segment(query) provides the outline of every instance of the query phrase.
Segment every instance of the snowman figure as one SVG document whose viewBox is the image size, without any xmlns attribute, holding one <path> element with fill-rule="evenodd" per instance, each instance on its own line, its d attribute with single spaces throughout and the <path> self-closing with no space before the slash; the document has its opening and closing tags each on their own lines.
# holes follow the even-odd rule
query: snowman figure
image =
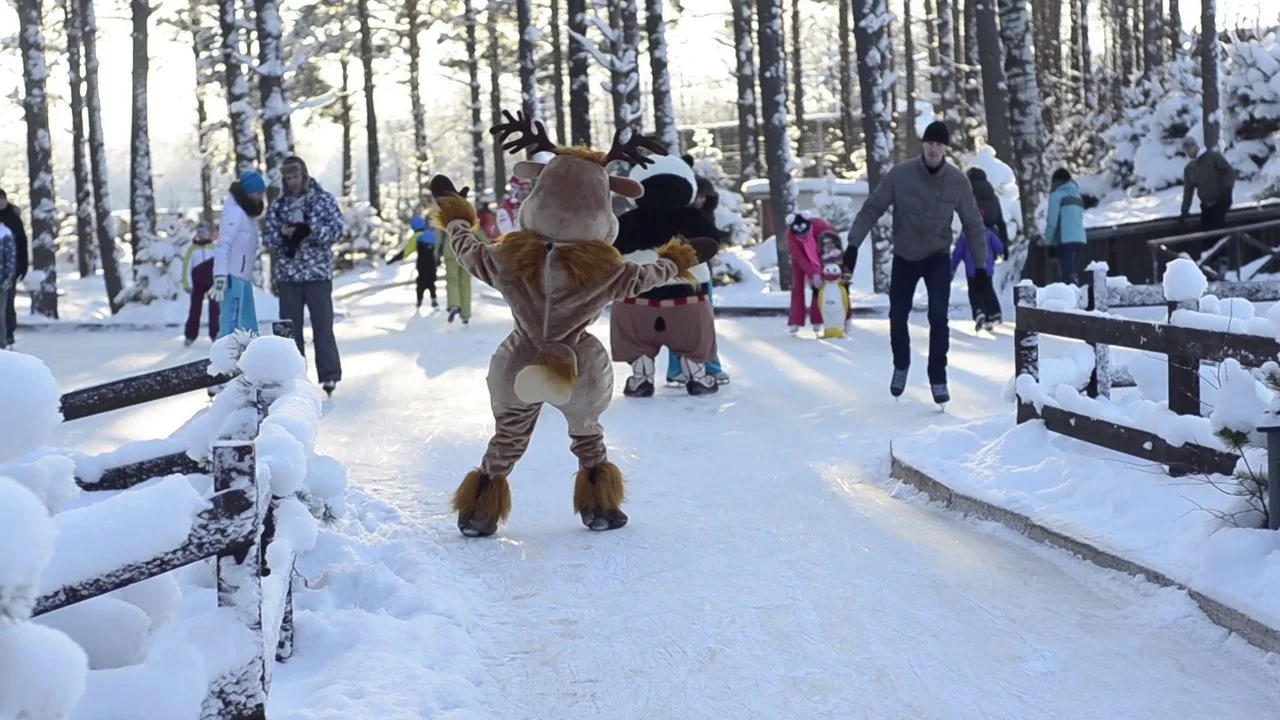
<svg viewBox="0 0 1280 720">
<path fill-rule="evenodd" d="M 818 292 L 818 303 L 823 321 L 824 330 L 819 335 L 823 338 L 843 338 L 847 336 L 847 328 L 846 321 L 851 313 L 847 288 L 842 282 L 843 270 L 838 262 L 827 262 L 823 267 L 822 278 L 823 282 Z"/>
</svg>

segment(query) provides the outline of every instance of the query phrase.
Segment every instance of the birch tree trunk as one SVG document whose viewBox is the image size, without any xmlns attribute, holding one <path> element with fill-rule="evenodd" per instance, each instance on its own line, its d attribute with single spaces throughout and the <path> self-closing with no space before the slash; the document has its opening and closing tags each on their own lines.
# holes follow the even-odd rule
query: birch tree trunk
<svg viewBox="0 0 1280 720">
<path fill-rule="evenodd" d="M 742 182 L 759 177 L 761 173 L 761 164 L 757 115 L 755 49 L 753 39 L 753 6 L 750 0 L 732 0 L 734 37 L 736 62 L 735 69 L 738 93 L 737 101 L 740 178 Z M 851 152 L 851 144 L 846 144 L 846 152 Z"/>
<path fill-rule="evenodd" d="M 793 123 L 798 130 L 796 138 L 796 154 L 802 158 L 807 154 L 807 134 L 805 125 L 804 86 L 804 65 L 802 51 L 802 20 L 800 10 L 800 0 L 792 0 L 791 43 L 794 56 L 790 67 L 793 82 L 792 105 L 794 113 Z"/>
<path fill-rule="evenodd" d="M 856 125 L 853 95 L 853 51 L 851 45 L 852 33 L 850 0 L 837 0 L 839 4 L 838 23 L 839 48 L 838 55 L 840 129 L 841 142 L 843 146 L 843 154 L 840 165 L 841 169 L 852 170 L 851 156 L 855 146 Z"/>
<path fill-rule="evenodd" d="M 792 174 L 793 164 L 787 132 L 786 71 L 783 63 L 786 47 L 782 25 L 782 0 L 758 0 L 758 37 L 760 57 L 760 88 L 765 123 L 764 130 L 773 227 L 778 259 L 777 275 L 780 289 L 789 290 L 791 286 L 791 269 L 785 234 L 788 225 L 786 217 L 795 211 L 797 192 Z"/>
<path fill-rule="evenodd" d="M 405 11 L 408 39 L 407 45 L 409 66 L 409 92 L 414 131 L 414 161 L 415 201 L 419 202 L 426 196 L 429 179 L 429 155 L 424 106 L 421 93 L 420 75 L 421 57 L 420 35 L 422 28 L 419 0 L 405 0 Z M 484 186 L 476 186 L 477 193 Z M 471 1 L 467 0 L 468 7 Z"/>
<path fill-rule="evenodd" d="M 570 137 L 572 145 L 591 146 L 590 74 L 589 54 L 581 38 L 585 37 L 586 29 L 586 0 L 567 0 L 567 7 L 569 30 L 569 95 Z"/>
<path fill-rule="evenodd" d="M 502 97 L 500 80 L 503 69 L 501 58 L 498 20 L 499 16 L 499 6 L 496 0 L 490 0 L 486 17 L 486 26 L 490 72 L 490 104 L 491 126 L 505 122 L 502 113 Z M 505 152 L 495 135 L 493 141 L 494 171 L 494 182 L 493 187 L 495 204 L 501 205 L 507 193 L 507 176 L 505 166 Z"/>
<path fill-rule="evenodd" d="M 363 73 L 368 175 L 368 192 L 369 202 L 375 214 L 381 217 L 381 197 L 380 156 L 376 109 L 374 98 L 372 27 L 368 0 L 357 0 L 357 11 L 360 28 L 360 55 Z"/>
<path fill-rule="evenodd" d="M 280 37 L 282 31 L 278 0 L 255 0 L 255 19 L 257 32 L 259 65 L 257 69 L 260 101 L 262 107 L 261 120 L 266 152 L 265 161 L 269 200 L 273 200 L 281 193 L 280 166 L 286 157 L 292 154 L 292 147 L 288 121 L 291 111 L 287 101 L 283 84 L 283 62 L 281 56 Z"/>
<path fill-rule="evenodd" d="M 1149 79 L 1158 67 L 1163 63 L 1162 45 L 1165 39 L 1165 25 L 1162 11 L 1161 0 L 1144 0 L 1143 9 L 1143 51 L 1144 73 Z"/>
<path fill-rule="evenodd" d="M 983 97 L 988 142 L 1002 161 L 1012 166 L 1014 158 L 1009 126 L 1008 90 L 1004 69 L 1004 54 L 996 12 L 996 0 L 975 0 L 975 19 L 982 79 Z"/>
<path fill-rule="evenodd" d="M 138 279 L 139 253 L 155 240 L 155 209 L 148 116 L 148 88 L 149 66 L 148 40 L 151 9 L 150 0 L 131 0 L 132 22 L 132 90 L 130 188 L 130 225 L 134 280 Z"/>
<path fill-rule="evenodd" d="M 1015 267 L 1025 263 L 1028 248 L 1040 246 L 1041 240 L 1036 213 L 1040 201 L 1045 192 L 1046 178 L 1041 160 L 1044 145 L 1041 126 L 1042 106 L 1037 80 L 1029 24 L 1029 14 L 1024 0 L 1000 0 L 1001 38 L 1005 47 L 1010 116 L 1010 128 L 1015 161 L 1012 165 L 1017 179 L 1023 221 L 1018 237 L 1011 241 Z"/>
<path fill-rule="evenodd" d="M 649 45 L 651 75 L 653 84 L 655 129 L 658 136 L 672 155 L 679 154 L 679 139 L 672 95 L 670 79 L 663 7 L 663 0 L 646 0 L 646 27 Z"/>
<path fill-rule="evenodd" d="M 636 0 L 620 0 L 620 11 L 623 67 L 622 68 L 625 77 L 626 123 L 635 133 L 642 129 L 643 115 L 641 99 L 638 57 L 640 38 Z"/>
<path fill-rule="evenodd" d="M 47 77 L 42 27 L 43 13 L 41 0 L 21 0 L 17 6 L 20 24 L 19 42 L 22 59 L 25 95 L 22 102 L 27 134 L 27 157 L 31 224 L 32 278 L 36 285 L 32 298 L 32 312 L 55 320 L 58 316 L 57 280 L 55 248 L 55 214 L 51 142 L 45 85 Z"/>
<path fill-rule="evenodd" d="M 956 69 L 954 61 L 955 53 L 951 6 L 952 0 L 936 0 L 937 15 L 939 64 L 935 71 L 940 91 L 940 115 L 954 133 L 959 125 L 959 115 L 957 105 L 957 86 Z"/>
<path fill-rule="evenodd" d="M 863 135 L 867 150 L 867 175 L 869 188 L 872 192 L 891 168 L 893 153 L 893 131 L 891 126 L 890 79 L 886 77 L 887 62 L 891 55 L 891 41 L 888 31 L 890 16 L 886 0 L 853 0 L 854 31 L 861 98 Z M 876 293 L 884 293 L 888 291 L 892 259 L 890 227 L 882 220 L 872 230 L 872 264 L 873 288 Z"/>
<path fill-rule="evenodd" d="M 554 110 L 556 131 L 556 143 L 563 146 L 567 144 L 566 137 L 568 133 L 565 111 L 565 79 L 564 66 L 565 62 L 562 41 L 562 28 L 560 14 L 560 8 L 561 0 L 550 0 L 551 16 L 551 23 L 550 28 L 552 49 L 551 54 Z"/>
<path fill-rule="evenodd" d="M 464 0 L 467 63 L 469 83 L 470 130 L 472 146 L 473 187 L 478 197 L 486 186 L 485 145 L 485 131 L 482 118 L 482 102 L 481 85 L 479 79 L 479 53 L 477 39 L 477 14 L 472 0 Z"/>
<path fill-rule="evenodd" d="M 81 44 L 81 27 L 74 0 L 58 0 L 64 15 L 66 38 L 72 119 L 73 168 L 76 200 L 77 261 L 80 278 L 88 277 L 96 272 L 96 249 L 94 245 L 93 210 L 85 139 Z"/>
<path fill-rule="evenodd" d="M 254 169 L 257 163 L 258 146 L 253 124 L 254 113 L 249 97 L 249 90 L 240 60 L 242 54 L 240 30 L 237 18 L 237 6 L 235 0 L 219 0 L 220 14 L 219 18 L 222 37 L 222 57 L 224 69 L 225 95 L 227 99 L 229 123 L 234 148 L 235 162 L 234 175 Z"/>
<path fill-rule="evenodd" d="M 78 4 L 84 50 L 86 89 L 86 103 L 88 112 L 90 165 L 93 187 L 98 253 L 102 264 L 105 287 L 109 306 L 113 314 L 118 313 L 121 307 L 117 299 L 123 289 L 123 284 L 115 254 L 115 223 L 112 217 L 99 86 L 99 65 L 96 49 L 96 14 L 93 0 L 71 0 Z"/>
<path fill-rule="evenodd" d="M 535 31 L 532 25 L 532 0 L 516 0 L 517 17 L 519 34 L 518 47 L 518 62 L 521 87 L 522 110 L 528 118 L 540 119 L 541 114 L 538 100 L 534 51 L 534 41 Z"/>
<path fill-rule="evenodd" d="M 342 199 L 348 203 L 354 201 L 356 196 L 353 147 L 354 141 L 354 130 L 353 109 L 351 101 L 350 66 L 350 59 L 345 55 L 340 59 L 341 81 L 340 108 L 340 122 L 342 130 Z"/>
<path fill-rule="evenodd" d="M 1219 89 L 1218 78 L 1219 40 L 1216 28 L 1216 0 L 1202 0 L 1200 51 L 1203 88 L 1202 95 L 1202 119 L 1205 149 L 1217 149 L 1220 137 Z"/>
</svg>

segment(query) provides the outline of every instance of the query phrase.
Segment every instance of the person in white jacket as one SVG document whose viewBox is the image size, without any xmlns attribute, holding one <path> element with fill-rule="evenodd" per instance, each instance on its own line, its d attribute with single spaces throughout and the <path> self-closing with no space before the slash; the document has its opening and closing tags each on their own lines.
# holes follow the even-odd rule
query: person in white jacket
<svg viewBox="0 0 1280 720">
<path fill-rule="evenodd" d="M 264 211 L 265 179 L 256 171 L 247 171 L 241 174 L 239 181 L 232 183 L 221 215 L 217 245 L 214 256 L 213 286 L 208 295 L 209 299 L 221 305 L 219 338 L 240 329 L 257 333 L 258 327 L 253 291 L 252 276 L 259 245 L 258 219 Z"/>
</svg>

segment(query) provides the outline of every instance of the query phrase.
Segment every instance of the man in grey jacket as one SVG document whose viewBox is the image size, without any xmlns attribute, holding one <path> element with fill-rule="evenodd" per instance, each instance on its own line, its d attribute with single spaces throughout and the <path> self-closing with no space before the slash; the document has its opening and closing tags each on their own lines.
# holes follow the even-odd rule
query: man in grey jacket
<svg viewBox="0 0 1280 720">
<path fill-rule="evenodd" d="M 1193 195 L 1198 193 L 1200 202 L 1200 222 L 1202 231 L 1216 230 L 1224 227 L 1227 213 L 1233 203 L 1233 190 L 1236 178 L 1234 169 L 1221 153 L 1211 149 L 1201 153 L 1198 141 L 1194 137 L 1186 136 L 1182 142 L 1183 151 L 1189 160 L 1184 169 L 1184 191 L 1180 218 L 1185 219 L 1189 214 Z M 1217 239 L 1210 238 L 1203 242 L 1202 253 L 1217 243 Z"/>
<path fill-rule="evenodd" d="M 921 157 L 898 164 L 885 175 L 864 203 L 850 228 L 843 265 L 851 271 L 860 245 L 889 206 L 893 206 L 892 231 L 893 258 L 889 292 L 890 337 L 894 368 L 889 391 L 896 398 L 904 392 L 910 363 L 910 343 L 908 323 L 913 297 L 919 282 L 923 279 L 928 294 L 929 354 L 927 373 L 934 401 L 940 405 L 949 401 L 946 372 L 949 343 L 948 317 L 951 277 L 949 256 L 953 242 L 952 219 L 959 212 L 965 234 L 971 238 L 985 238 L 985 227 L 966 174 L 944 160 L 950 132 L 943 122 L 933 122 L 925 129 Z M 987 273 L 987 243 L 975 242 L 970 245 L 977 270 L 969 282 L 981 289 L 990 287 L 991 280 Z"/>
</svg>

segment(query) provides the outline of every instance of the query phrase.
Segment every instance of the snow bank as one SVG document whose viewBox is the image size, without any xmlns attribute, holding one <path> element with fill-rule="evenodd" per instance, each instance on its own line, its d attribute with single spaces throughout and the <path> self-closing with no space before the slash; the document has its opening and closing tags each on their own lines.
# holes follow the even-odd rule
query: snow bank
<svg viewBox="0 0 1280 720">
<path fill-rule="evenodd" d="M 1267 403 L 1257 392 L 1258 384 L 1251 373 L 1246 370 L 1234 359 L 1227 359 L 1220 365 L 1221 390 L 1218 394 L 1217 403 L 1209 417 L 1214 431 L 1227 430 L 1247 435 L 1254 432 L 1260 418 L 1266 409 Z"/>
<path fill-rule="evenodd" d="M 895 455 L 954 490 L 1032 517 L 1036 522 L 1152 568 L 1280 629 L 1280 596 L 1273 591 L 1280 581 L 1280 533 L 1228 527 L 1218 516 L 1243 510 L 1243 500 L 1193 478 L 1171 478 L 1150 463 L 1048 432 L 1040 421 L 1016 425 L 1013 418 L 1005 416 L 959 426 L 935 427 L 894 442 Z"/>
<path fill-rule="evenodd" d="M 1166 301 L 1177 302 L 1199 299 L 1204 294 L 1207 288 L 1208 282 L 1202 271 L 1192 260 L 1185 258 L 1177 258 L 1167 264 L 1162 280 L 1162 284 Z"/>
<path fill-rule="evenodd" d="M 79 496 L 81 492 L 75 481 L 75 464 L 73 460 L 51 449 L 46 448 L 23 456 L 8 463 L 0 463 L 0 476 L 7 476 L 36 495 L 50 513 L 57 513 L 67 504 Z"/>
<path fill-rule="evenodd" d="M 92 598 L 37 617 L 32 621 L 60 631 L 68 636 L 86 652 L 90 670 L 118 668 L 140 663 L 145 659 L 151 626 L 150 618 L 139 607 L 107 595 Z"/>
<path fill-rule="evenodd" d="M 56 380 L 43 361 L 32 356 L 14 352 L 0 352 L 0 406 L 7 418 L 21 418 L 21 422 L 6 422 L 0 436 L 0 462 L 12 459 L 46 444 L 62 421 L 60 407 L 61 397 Z"/>
<path fill-rule="evenodd" d="M 63 633 L 48 627 L 31 623 L 0 623 L 0 706 L 0 718 L 55 720 L 67 718 L 80 700 L 86 686 L 87 658 L 83 650 Z"/>
<path fill-rule="evenodd" d="M 253 340 L 238 359 L 237 366 L 250 382 L 261 384 L 283 384 L 306 374 L 306 362 L 298 351 L 294 339 L 272 336 L 263 336 Z"/>
<path fill-rule="evenodd" d="M 53 555 L 58 529 L 41 500 L 29 490 L 8 478 L 0 476 L 0 548 L 4 549 L 0 554 L 0 619 L 21 620 L 28 617 L 39 595 L 40 577 Z"/>
</svg>

